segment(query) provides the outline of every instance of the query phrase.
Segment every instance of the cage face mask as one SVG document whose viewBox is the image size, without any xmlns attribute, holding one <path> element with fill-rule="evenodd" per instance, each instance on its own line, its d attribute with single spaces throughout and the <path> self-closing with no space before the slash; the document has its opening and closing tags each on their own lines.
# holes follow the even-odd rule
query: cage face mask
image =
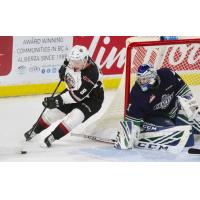
<svg viewBox="0 0 200 200">
<path fill-rule="evenodd" d="M 154 70 L 152 66 L 147 64 L 142 64 L 144 65 L 140 65 L 138 69 L 137 75 L 137 79 L 136 81 L 139 85 L 143 92 L 144 92 L 152 88 L 153 85 L 155 84 L 157 76 L 157 72 Z"/>
</svg>

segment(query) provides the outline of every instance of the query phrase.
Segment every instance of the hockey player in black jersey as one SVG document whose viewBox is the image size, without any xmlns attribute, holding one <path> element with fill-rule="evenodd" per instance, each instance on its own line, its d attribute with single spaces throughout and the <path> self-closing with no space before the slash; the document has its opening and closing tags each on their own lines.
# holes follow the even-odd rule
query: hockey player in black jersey
<svg viewBox="0 0 200 200">
<path fill-rule="evenodd" d="M 141 139 L 141 133 L 155 131 L 153 132 L 159 131 L 164 128 L 170 127 L 175 127 L 183 125 L 191 126 L 192 133 L 200 133 L 200 114 L 197 103 L 194 98 L 190 89 L 180 76 L 176 73 L 167 68 L 156 70 L 151 66 L 147 64 L 142 64 L 138 69 L 136 82 L 131 91 L 129 99 L 129 104 L 126 113 L 125 122 L 121 122 L 122 128 L 117 137 L 117 141 L 115 147 L 119 149 L 126 149 L 133 148 L 134 144 L 134 139 Z M 185 144 L 186 146 L 190 146 L 194 145 L 194 141 L 193 134 L 190 134 Z M 165 144 L 169 145 L 176 140 L 169 137 L 167 141 L 165 136 Z M 129 127 L 130 128 L 130 123 L 132 131 L 125 128 Z M 153 141 L 154 138 L 148 141 Z M 142 140 L 145 141 L 145 138 Z"/>
<path fill-rule="evenodd" d="M 88 50 L 83 46 L 76 45 L 70 51 L 67 58 L 64 62 L 59 71 L 60 79 L 66 83 L 67 87 L 62 93 L 54 97 L 45 97 L 43 103 L 44 107 L 48 108 L 44 113 L 40 119 L 38 124 L 35 128 L 33 132 L 31 130 L 25 133 L 25 137 L 27 141 L 32 139 L 33 137 L 41 132 L 55 122 L 62 119 L 62 121 L 49 136 L 46 137 L 44 141 L 47 147 L 50 147 L 55 140 L 58 140 L 69 133 L 73 129 L 79 125 L 84 122 L 90 117 L 99 111 L 101 107 L 104 100 L 104 91 L 102 83 L 102 75 L 98 67 L 94 62 L 90 56 Z"/>
</svg>

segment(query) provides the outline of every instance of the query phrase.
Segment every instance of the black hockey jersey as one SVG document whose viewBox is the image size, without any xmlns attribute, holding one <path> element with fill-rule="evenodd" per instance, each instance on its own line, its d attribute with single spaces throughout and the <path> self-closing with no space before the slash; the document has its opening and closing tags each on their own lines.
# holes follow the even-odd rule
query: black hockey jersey
<svg viewBox="0 0 200 200">
<path fill-rule="evenodd" d="M 147 118 L 155 116 L 159 117 L 160 116 L 164 117 L 168 117 L 172 119 L 175 118 L 178 109 L 177 100 L 177 96 L 183 96 L 190 92 L 191 92 L 189 88 L 178 74 L 166 68 L 161 69 L 157 70 L 158 77 L 160 82 L 158 87 L 154 89 L 151 89 L 145 92 L 142 91 L 139 85 L 136 82 L 131 91 L 129 99 L 129 105 L 127 109 L 126 116 L 126 120 L 132 120 L 136 125 L 141 126 L 143 122 Z"/>
<path fill-rule="evenodd" d="M 95 99 L 96 100 L 103 102 L 104 98 L 104 91 L 102 81 L 102 75 L 98 67 L 90 57 L 89 59 L 89 64 L 86 68 L 82 70 L 77 72 L 67 67 L 66 68 L 65 76 L 67 77 L 67 83 L 68 87 L 70 81 L 70 88 L 68 91 L 64 91 L 61 96 L 65 104 L 77 103 L 83 101 L 86 97 Z"/>
</svg>

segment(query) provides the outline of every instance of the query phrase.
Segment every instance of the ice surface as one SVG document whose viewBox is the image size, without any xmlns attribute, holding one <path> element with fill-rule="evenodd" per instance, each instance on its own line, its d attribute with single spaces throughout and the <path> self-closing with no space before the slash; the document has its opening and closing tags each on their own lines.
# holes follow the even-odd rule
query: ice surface
<svg viewBox="0 0 200 200">
<path fill-rule="evenodd" d="M 200 161 L 200 156 L 196 155 L 188 155 L 186 150 L 178 155 L 174 155 L 167 153 L 135 149 L 130 151 L 119 151 L 114 149 L 113 145 L 72 136 L 67 136 L 55 143 L 52 148 L 49 149 L 40 147 L 40 143 L 43 141 L 44 137 L 50 133 L 51 129 L 48 129 L 39 135 L 30 142 L 26 143 L 24 142 L 23 133 L 29 129 L 36 120 L 43 108 L 41 103 L 45 95 L 40 96 L 19 97 L 5 98 L 0 98 L 0 121 L 1 125 L 0 140 L 0 161 L 23 161 L 27 162 L 32 161 L 73 161 L 77 162 L 98 161 L 98 162 L 105 161 L 119 162 L 124 161 L 128 162 L 141 161 Z M 113 92 L 106 92 L 106 98 L 103 110 L 112 97 Z M 20 151 L 22 147 L 29 152 L 21 156 Z M 200 143 L 198 140 L 197 147 L 200 147 Z"/>
</svg>

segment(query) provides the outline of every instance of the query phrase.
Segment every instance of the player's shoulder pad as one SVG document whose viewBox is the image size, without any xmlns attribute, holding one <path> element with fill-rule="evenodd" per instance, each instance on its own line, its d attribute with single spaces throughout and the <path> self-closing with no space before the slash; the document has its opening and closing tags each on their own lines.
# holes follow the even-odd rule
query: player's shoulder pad
<svg viewBox="0 0 200 200">
<path fill-rule="evenodd" d="M 92 82 L 96 83 L 99 78 L 99 71 L 98 67 L 94 61 L 92 60 L 90 60 L 90 64 L 86 69 L 82 70 L 82 76 L 83 78 L 86 77 L 92 81 Z"/>
<path fill-rule="evenodd" d="M 175 75 L 175 72 L 174 72 L 168 68 L 160 68 L 162 69 L 158 69 L 157 72 L 158 76 L 161 77 L 165 77 L 166 78 L 171 77 Z"/>
<path fill-rule="evenodd" d="M 139 85 L 135 82 L 135 83 L 131 90 L 131 95 L 130 93 L 131 97 L 131 98 L 138 99 L 136 98 L 140 97 L 144 95 L 144 93 L 141 89 Z"/>
</svg>

